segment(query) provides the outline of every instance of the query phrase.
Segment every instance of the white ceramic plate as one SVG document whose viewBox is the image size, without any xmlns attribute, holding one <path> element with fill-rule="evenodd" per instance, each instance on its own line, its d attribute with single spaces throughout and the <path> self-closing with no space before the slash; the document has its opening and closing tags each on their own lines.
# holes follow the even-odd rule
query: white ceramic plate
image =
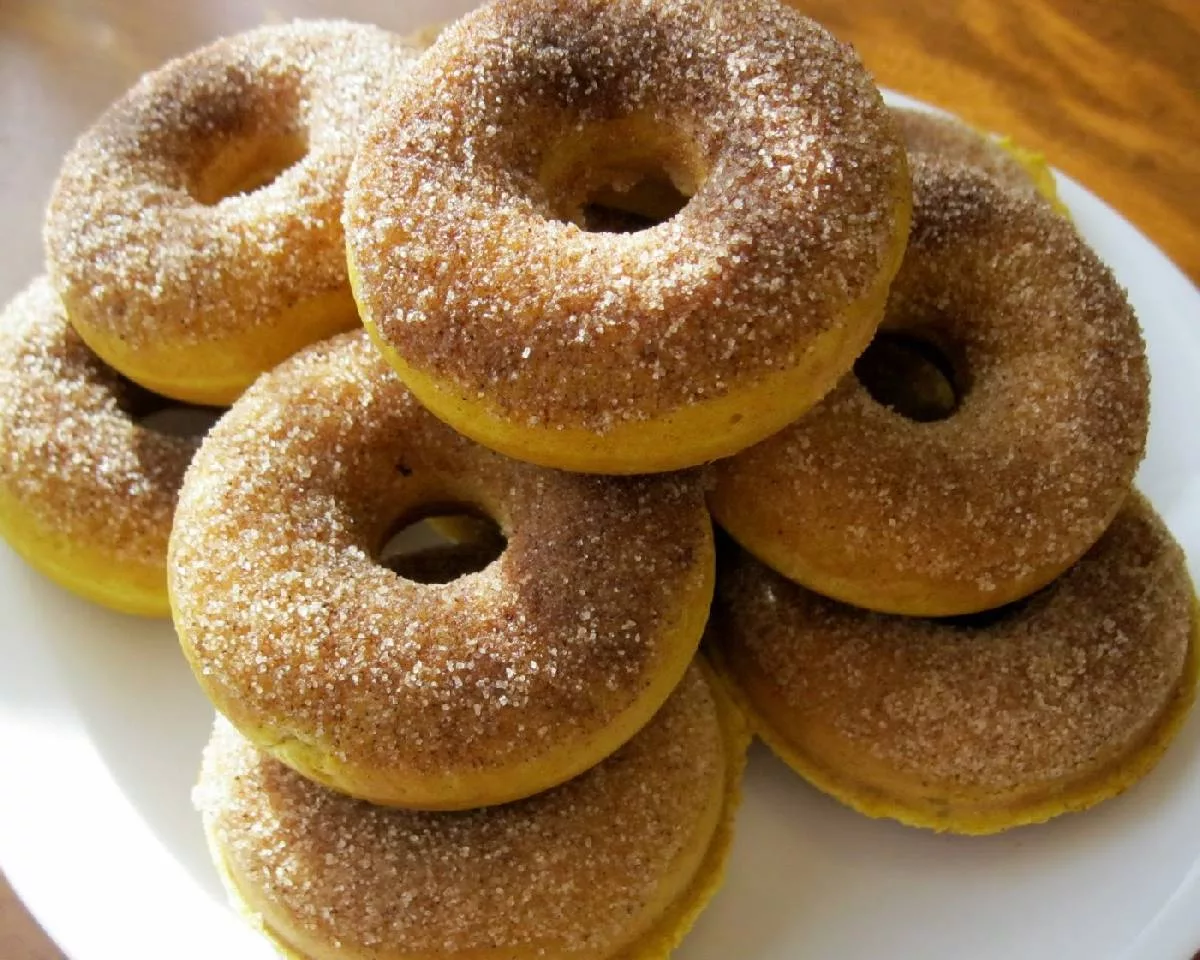
<svg viewBox="0 0 1200 960">
<path fill-rule="evenodd" d="M 1158 769 L 1134 790 L 1092 812 L 986 839 L 940 837 L 860 817 L 811 790 L 759 748 L 754 752 L 728 883 L 677 955 L 682 960 L 902 957 L 924 960 L 1184 959 L 1200 948 L 1200 719 L 1197 713 Z M 272 955 L 226 908 L 188 798 L 212 715 L 177 651 L 171 627 L 108 614 L 57 590 L 0 547 L 0 770 L 0 865 L 20 895 L 72 960 L 139 960 L 143 958 L 265 958 Z M 463 12 L 471 3 L 419 3 L 215 0 L 202 4 L 2 0 L 0 18 L 0 297 L 7 298 L 41 268 L 40 217 L 60 156 L 80 129 L 145 69 L 217 35 L 273 19 L 334 13 L 404 30 Z M 1082 231 L 1122 278 L 1145 326 L 1153 372 L 1153 427 L 1141 483 L 1196 561 L 1200 561 L 1200 451 L 1194 422 L 1200 407 L 1200 294 L 1152 245 L 1116 213 L 1078 186 L 1062 179 L 1060 188 Z"/>
</svg>

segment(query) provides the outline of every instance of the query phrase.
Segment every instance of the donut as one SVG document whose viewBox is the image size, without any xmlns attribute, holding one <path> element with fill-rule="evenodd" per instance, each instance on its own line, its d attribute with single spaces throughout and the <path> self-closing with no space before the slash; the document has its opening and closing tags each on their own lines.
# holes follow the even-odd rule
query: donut
<svg viewBox="0 0 1200 960">
<path fill-rule="evenodd" d="M 721 559 L 711 640 L 721 670 L 758 732 L 779 756 L 813 785 L 868 816 L 892 818 L 913 826 L 969 834 L 992 833 L 1090 807 L 1125 790 L 1151 770 L 1176 734 L 1194 700 L 1197 679 L 1195 595 L 1182 552 L 1148 502 L 1134 493 L 1100 541 L 1068 572 L 1036 595 L 997 611 L 944 620 L 890 616 L 859 610 L 822 597 L 782 577 L 737 548 Z"/>
<path fill-rule="evenodd" d="M 202 814 L 211 851 L 233 901 L 286 956 L 302 960 L 336 957 L 346 960 L 434 960 L 467 957 L 489 960 L 576 956 L 601 960 L 666 958 L 722 882 L 747 741 L 743 723 L 695 665 L 649 725 L 598 767 L 553 790 L 513 804 L 462 813 L 428 813 L 370 806 L 314 784 L 255 748 L 220 719 L 205 754 L 195 800 Z"/>
<path fill-rule="evenodd" d="M 68 323 L 58 298 L 46 277 L 38 277 L 11 301 L 0 315 L 0 534 L 26 562 L 65 588 L 92 601 L 123 612 L 160 617 L 169 615 L 166 569 L 167 545 L 178 491 L 198 440 L 168 435 L 140 425 L 134 415 L 143 393 L 94 356 Z"/>
<path fill-rule="evenodd" d="M 1060 213 L 1068 212 L 1058 198 L 1053 173 L 1041 155 L 1020 146 L 1008 137 L 996 138 L 980 133 L 955 118 L 915 109 L 893 108 L 909 156 L 961 164 L 986 175 L 1010 189 L 1033 198 L 1041 197 Z"/>
<path fill-rule="evenodd" d="M 448 28 L 371 122 L 351 171 L 344 216 L 351 280 L 364 322 L 400 377 L 424 405 L 466 436 L 512 457 L 562 469 L 615 474 L 669 471 L 731 454 L 785 426 L 827 392 L 866 346 L 877 324 L 908 233 L 910 198 L 906 161 L 894 119 L 853 51 L 810 20 L 770 0 L 580 0 L 512 0 L 485 6 Z M 618 212 L 650 214 L 671 190 L 683 206 L 656 209 L 661 222 L 632 233 L 588 230 L 589 210 L 615 194 Z"/>
<path fill-rule="evenodd" d="M 742 546 L 784 575 L 831 598 L 882 612 L 929 616 L 956 615 L 997 607 L 1033 592 L 1065 570 L 1101 536 L 1125 497 L 1145 448 L 1148 425 L 1148 368 L 1139 326 L 1120 285 L 1070 225 L 1040 201 L 1022 197 L 961 166 L 913 161 L 914 223 L 906 258 L 893 286 L 880 333 L 848 377 L 810 413 L 768 440 L 716 466 L 710 503 L 717 520 Z M 868 374 L 888 344 L 932 353 L 947 368 L 956 405 L 931 417 L 875 390 Z"/>
<path fill-rule="evenodd" d="M 414 48 L 380 29 L 346 23 L 317 21 L 265 27 L 222 40 L 151 72 L 103 114 L 66 156 L 51 198 L 44 232 L 48 269 L 73 325 L 93 351 L 123 374 L 156 393 L 194 403 L 227 405 L 257 376 L 303 346 L 359 322 L 346 274 L 341 216 L 345 182 L 362 122 L 415 56 Z"/>
<path fill-rule="evenodd" d="M 208 435 L 185 478 L 169 550 L 170 589 L 177 632 L 205 693 L 248 738 L 306 776 L 374 803 L 429 809 L 469 808 L 508 801 L 551 787 L 607 757 L 646 723 L 681 677 L 699 644 L 711 601 L 714 555 L 701 475 L 691 472 L 622 479 L 570 474 L 513 461 L 465 439 L 424 410 L 389 369 L 361 330 L 308 349 L 257 381 Z M 493 517 L 507 541 L 501 556 L 482 570 L 443 585 L 414 583 L 379 564 L 377 556 L 393 531 L 446 508 Z"/>
</svg>

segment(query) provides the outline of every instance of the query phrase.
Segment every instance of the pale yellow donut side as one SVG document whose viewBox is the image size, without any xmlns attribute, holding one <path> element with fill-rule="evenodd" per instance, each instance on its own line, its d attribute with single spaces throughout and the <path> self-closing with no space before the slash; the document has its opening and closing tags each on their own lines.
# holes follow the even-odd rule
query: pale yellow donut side
<svg viewBox="0 0 1200 960">
<path fill-rule="evenodd" d="M 1069 218 L 1069 210 L 1059 197 L 1051 168 L 1042 154 L 1024 147 L 1008 136 L 1002 136 L 995 141 L 998 146 L 1005 151 L 1022 167 L 1039 194 L 1044 197 L 1057 212 Z"/>
<path fill-rule="evenodd" d="M 95 323 L 84 305 L 74 297 L 65 282 L 57 284 L 72 325 L 91 350 L 113 368 L 152 392 L 191 404 L 228 407 L 254 381 L 261 371 L 270 369 L 305 346 L 355 327 L 359 323 L 358 313 L 348 289 L 325 293 L 297 304 L 263 320 L 264 324 L 218 341 L 184 343 L 165 337 L 155 344 L 131 349 L 121 338 L 105 331 L 104 324 Z"/>
</svg>

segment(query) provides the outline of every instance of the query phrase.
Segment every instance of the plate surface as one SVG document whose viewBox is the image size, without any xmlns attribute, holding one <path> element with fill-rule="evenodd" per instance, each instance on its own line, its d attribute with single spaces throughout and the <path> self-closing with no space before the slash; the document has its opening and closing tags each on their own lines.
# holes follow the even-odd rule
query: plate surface
<svg viewBox="0 0 1200 960">
<path fill-rule="evenodd" d="M 1197 712 L 1159 768 L 1135 790 L 1089 813 L 987 839 L 941 837 L 859 817 L 808 788 L 761 749 L 754 750 L 728 883 L 676 956 L 681 960 L 905 957 L 929 960 L 1183 959 L 1200 947 L 1200 723 Z M 108 614 L 59 591 L 0 546 L 0 734 L 5 760 L 0 803 L 0 866 L 47 930 L 73 960 L 214 957 L 264 959 L 274 955 L 226 909 L 188 797 L 212 715 L 177 650 L 170 627 Z M 404 30 L 462 13 L 471 3 L 291 0 L 277 3 L 224 0 L 164 7 L 145 1 L 3 0 L 0 9 L 0 168 L 0 297 L 7 299 L 41 268 L 40 217 L 60 157 L 78 131 L 145 69 L 220 34 L 291 16 L 341 15 Z M 1128 288 L 1146 331 L 1153 373 L 1153 417 L 1149 453 L 1139 480 L 1200 568 L 1200 449 L 1193 426 L 1200 407 L 1200 294 L 1148 241 L 1111 209 L 1070 181 L 1059 181 L 1080 228 Z"/>
</svg>

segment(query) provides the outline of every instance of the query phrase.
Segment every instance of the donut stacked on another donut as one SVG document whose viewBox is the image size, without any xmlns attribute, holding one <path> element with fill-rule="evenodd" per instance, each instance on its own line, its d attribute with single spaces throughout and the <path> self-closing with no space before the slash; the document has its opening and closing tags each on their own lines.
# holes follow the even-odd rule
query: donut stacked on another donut
<svg viewBox="0 0 1200 960">
<path fill-rule="evenodd" d="M 628 740 L 664 702 L 695 653 L 707 619 L 714 565 L 710 523 L 698 474 L 613 478 L 564 473 L 511 460 L 461 437 L 421 407 L 359 331 L 308 349 L 260 379 L 209 434 L 186 477 L 170 547 L 170 584 L 176 630 L 203 687 L 216 704 L 250 739 L 313 779 L 374 802 L 430 809 L 473 807 L 504 802 L 546 789 L 590 767 Z M 378 563 L 379 550 L 397 528 L 450 504 L 495 518 L 508 546 L 487 569 L 440 587 L 406 581 Z"/>
<path fill-rule="evenodd" d="M 78 594 L 124 612 L 166 617 L 166 547 L 176 493 L 196 441 L 161 434 L 140 423 L 145 415 L 186 402 L 226 405 L 259 373 L 304 345 L 358 322 L 347 278 L 340 221 L 344 186 L 361 123 L 436 31 L 410 42 L 370 26 L 318 21 L 264 28 L 219 41 L 150 73 L 105 113 L 68 154 L 56 183 L 45 226 L 49 281 L 40 278 L 7 307 L 0 336 L 5 346 L 0 403 L 0 532 L 29 563 Z"/>
<path fill-rule="evenodd" d="M 1097 541 L 1124 501 L 1145 448 L 1149 410 L 1149 371 L 1139 325 L 1120 285 L 1070 224 L 1037 198 L 1018 195 L 966 166 L 913 159 L 915 215 L 906 258 L 892 287 L 879 339 L 898 338 L 941 356 L 952 391 L 952 407 L 924 421 L 879 401 L 860 376 L 873 347 L 833 392 L 804 417 L 759 445 L 718 464 L 710 504 L 719 523 L 749 552 L 796 582 L 844 602 L 884 612 L 926 616 L 956 615 L 994 608 L 1029 595 L 1058 576 Z"/>
<path fill-rule="evenodd" d="M 124 375 L 159 394 L 194 403 L 227 405 L 261 373 L 304 346 L 359 323 L 347 277 L 341 219 L 345 183 L 363 122 L 417 55 L 414 48 L 397 36 L 372 26 L 315 21 L 265 27 L 222 40 L 152 71 L 102 115 L 65 158 L 49 207 L 44 235 L 49 272 L 74 327 L 97 354 Z"/>
<path fill-rule="evenodd" d="M 635 473 L 687 467 L 736 452 L 779 429 L 820 399 L 849 368 L 874 332 L 909 229 L 909 182 L 895 121 L 854 53 L 815 23 L 773 0 L 586 0 L 566 6 L 558 0 L 509 0 L 484 6 L 448 29 L 403 83 L 365 137 L 350 178 L 345 219 L 351 276 L 364 321 L 393 367 L 422 403 L 461 432 L 510 456 L 558 468 L 600 473 Z M 687 202 L 673 217 L 633 234 L 587 232 L 587 205 L 601 192 L 654 220 L 671 212 L 654 208 L 671 186 Z"/>
<path fill-rule="evenodd" d="M 508 459 L 459 435 L 417 404 L 362 331 L 310 347 L 255 382 L 208 435 L 183 484 L 170 550 L 170 582 L 177 632 L 198 679 L 224 716 L 209 748 L 198 794 L 214 855 L 232 895 L 290 957 L 342 956 L 529 957 L 573 951 L 600 958 L 662 958 L 673 948 L 717 887 L 726 857 L 747 737 L 739 714 L 727 707 L 693 658 L 709 614 L 714 563 L 711 526 L 698 473 L 616 478 L 569 474 Z M 496 560 L 460 576 L 462 564 L 492 557 L 476 539 L 381 563 L 381 549 L 396 528 L 449 507 L 494 517 L 507 542 Z"/>
</svg>

